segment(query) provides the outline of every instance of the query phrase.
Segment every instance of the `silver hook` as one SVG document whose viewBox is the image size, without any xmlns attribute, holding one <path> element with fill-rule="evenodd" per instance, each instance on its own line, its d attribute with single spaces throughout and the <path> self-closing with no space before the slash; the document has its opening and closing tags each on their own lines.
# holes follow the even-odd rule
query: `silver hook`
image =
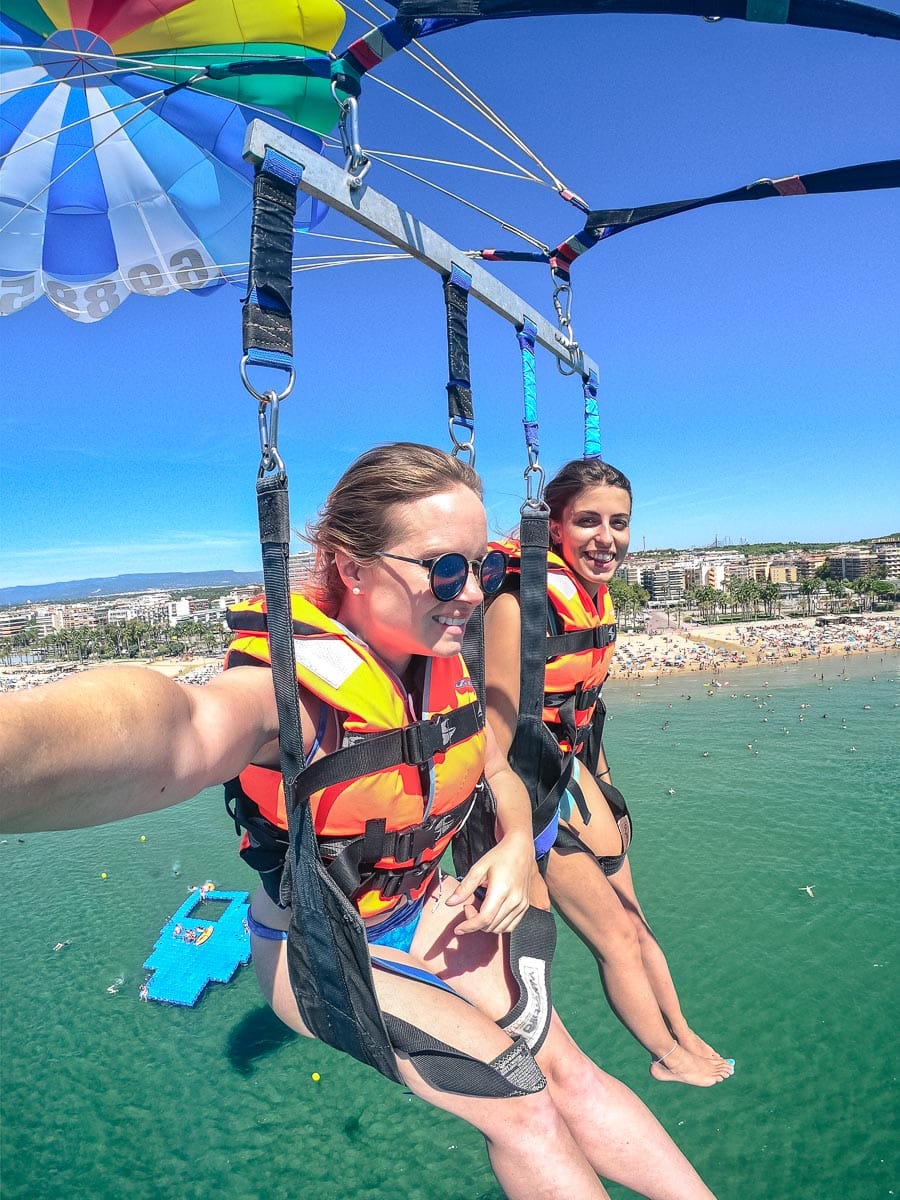
<svg viewBox="0 0 900 1200">
<path fill-rule="evenodd" d="M 258 416 L 261 458 L 258 474 L 260 478 L 268 472 L 284 470 L 284 464 L 277 447 L 278 424 L 280 397 L 273 390 L 260 397 Z"/>
<path fill-rule="evenodd" d="M 450 418 L 448 422 L 449 435 L 453 446 L 451 453 L 452 458 L 458 458 L 464 455 L 468 455 L 467 461 L 470 466 L 475 467 L 475 452 L 474 429 L 466 426 L 464 422 L 459 422 L 461 428 L 466 429 L 466 440 L 461 440 L 457 437 L 455 425 L 457 418 Z"/>
<path fill-rule="evenodd" d="M 370 160 L 362 150 L 359 136 L 358 105 L 356 97 L 348 96 L 343 102 L 339 99 L 335 85 L 332 82 L 332 92 L 340 107 L 339 130 L 345 157 L 345 169 L 349 177 L 349 187 L 354 190 L 360 187 L 364 177 L 372 165 Z"/>
</svg>

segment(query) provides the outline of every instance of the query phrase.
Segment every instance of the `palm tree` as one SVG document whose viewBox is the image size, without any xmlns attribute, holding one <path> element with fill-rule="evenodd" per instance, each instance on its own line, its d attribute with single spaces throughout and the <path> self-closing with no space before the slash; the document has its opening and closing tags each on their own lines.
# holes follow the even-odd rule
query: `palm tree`
<svg viewBox="0 0 900 1200">
<path fill-rule="evenodd" d="M 799 581 L 798 589 L 803 598 L 808 616 L 812 614 L 813 608 L 812 596 L 819 591 L 819 581 L 814 578 L 804 578 Z"/>
<path fill-rule="evenodd" d="M 769 581 L 760 588 L 760 596 L 763 603 L 766 615 L 773 617 L 776 604 L 780 599 L 781 591 L 779 584 L 773 581 Z"/>
</svg>

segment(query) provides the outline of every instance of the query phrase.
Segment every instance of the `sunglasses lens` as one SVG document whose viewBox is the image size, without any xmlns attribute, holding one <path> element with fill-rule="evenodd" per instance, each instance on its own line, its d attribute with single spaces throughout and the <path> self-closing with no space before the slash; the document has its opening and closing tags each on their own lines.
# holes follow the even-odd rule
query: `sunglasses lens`
<svg viewBox="0 0 900 1200">
<path fill-rule="evenodd" d="M 482 561 L 479 578 L 480 586 L 485 594 L 492 595 L 500 589 L 504 581 L 507 571 L 507 557 L 502 551 L 494 550 L 488 553 Z"/>
<path fill-rule="evenodd" d="M 435 561 L 431 570 L 431 588 L 436 598 L 441 601 L 451 601 L 460 595 L 465 587 L 469 566 L 468 562 L 462 554 L 454 553 L 448 553 L 441 556 Z"/>
</svg>

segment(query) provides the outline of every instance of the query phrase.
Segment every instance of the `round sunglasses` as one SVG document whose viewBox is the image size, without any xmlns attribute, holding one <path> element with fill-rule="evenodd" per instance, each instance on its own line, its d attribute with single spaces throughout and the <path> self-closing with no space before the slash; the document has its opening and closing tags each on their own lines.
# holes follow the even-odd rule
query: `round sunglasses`
<svg viewBox="0 0 900 1200">
<path fill-rule="evenodd" d="M 434 596 L 441 601 L 449 601 L 458 597 L 464 589 L 470 567 L 479 586 L 484 594 L 491 595 L 497 592 L 503 584 L 507 571 L 508 556 L 500 550 L 490 550 L 481 560 L 467 560 L 463 553 L 451 552 L 429 559 L 419 559 L 382 552 L 378 557 L 416 564 L 427 569 L 429 573 L 429 586 Z"/>
</svg>

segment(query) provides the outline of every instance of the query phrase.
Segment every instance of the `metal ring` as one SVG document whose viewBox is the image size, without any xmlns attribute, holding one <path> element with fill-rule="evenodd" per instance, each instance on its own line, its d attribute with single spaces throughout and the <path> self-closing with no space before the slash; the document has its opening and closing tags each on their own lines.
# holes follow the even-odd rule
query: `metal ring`
<svg viewBox="0 0 900 1200">
<path fill-rule="evenodd" d="M 249 356 L 245 353 L 240 360 L 240 371 L 242 382 L 249 393 L 259 402 L 270 403 L 273 398 L 280 401 L 286 398 L 292 390 L 295 382 L 295 370 L 292 364 L 287 368 L 274 368 L 281 370 L 287 369 L 288 375 L 288 380 L 282 392 L 275 392 L 271 389 L 265 393 L 260 393 L 251 383 L 247 375 L 247 365 Z M 267 364 L 256 364 L 263 366 Z"/>
</svg>

